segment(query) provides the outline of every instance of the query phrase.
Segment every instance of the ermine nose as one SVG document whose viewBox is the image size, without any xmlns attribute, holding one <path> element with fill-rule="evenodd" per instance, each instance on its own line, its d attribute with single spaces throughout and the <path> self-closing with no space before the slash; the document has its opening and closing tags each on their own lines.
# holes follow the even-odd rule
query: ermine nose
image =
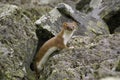
<svg viewBox="0 0 120 80">
<path fill-rule="evenodd" d="M 71 29 L 73 30 L 75 27 L 76 26 L 72 26 Z"/>
</svg>

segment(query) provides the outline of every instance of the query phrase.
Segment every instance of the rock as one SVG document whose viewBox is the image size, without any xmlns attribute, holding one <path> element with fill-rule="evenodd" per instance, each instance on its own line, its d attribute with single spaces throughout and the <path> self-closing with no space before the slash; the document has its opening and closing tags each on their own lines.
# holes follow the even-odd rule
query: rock
<svg viewBox="0 0 120 80">
<path fill-rule="evenodd" d="M 9 4 L 7 3 L 17 5 L 27 4 L 25 3 L 29 4 L 31 4 L 29 3 L 33 0 L 1 0 L 0 2 L 1 2 L 5 4 L 7 4 L 5 3 Z"/>
<path fill-rule="evenodd" d="M 99 80 L 120 80 L 120 78 L 118 77 L 108 77 L 104 78 Z"/>
<path fill-rule="evenodd" d="M 120 33 L 120 27 L 118 27 L 113 31 L 116 33 Z"/>
<path fill-rule="evenodd" d="M 34 7 L 28 7 L 30 8 L 26 7 L 22 7 L 22 10 L 25 15 L 30 18 L 32 22 L 34 22 L 39 19 L 39 17 L 50 11 L 52 8 L 48 6 L 36 6 Z"/>
<path fill-rule="evenodd" d="M 76 9 L 82 12 L 87 13 L 87 12 L 92 10 L 92 9 L 89 5 L 91 0 L 80 0 L 76 5 Z"/>
<path fill-rule="evenodd" d="M 39 4 L 43 4 L 41 5 L 46 4 L 51 4 L 60 3 L 62 1 L 60 0 L 55 1 L 57 0 L 40 0 L 39 3 Z"/>
<path fill-rule="evenodd" d="M 109 17 L 112 16 L 111 13 L 114 12 L 114 13 L 119 11 L 120 9 L 119 5 L 120 7 L 120 0 L 112 0 L 110 1 L 102 0 L 101 6 L 99 7 L 103 8 L 104 6 L 104 8 L 100 13 L 101 18 L 108 18 L 109 15 Z M 113 13 L 113 15 L 114 15 L 114 14 Z"/>
<path fill-rule="evenodd" d="M 120 59 L 119 62 L 118 62 L 115 70 L 118 71 L 120 71 Z M 120 53 L 119 51 L 118 53 Z"/>
<path fill-rule="evenodd" d="M 96 12 L 99 11 L 97 14 L 101 16 L 103 18 L 109 14 L 110 13 L 114 11 L 115 11 L 115 12 L 119 10 L 120 9 L 119 5 L 120 7 L 120 1 L 118 0 L 109 0 L 111 1 L 107 0 L 109 1 L 103 0 L 80 0 L 76 5 L 76 9 L 82 12 L 87 13 L 87 12 L 91 13 L 92 11 Z"/>
<path fill-rule="evenodd" d="M 120 18 L 119 20 L 120 14 L 119 16 L 120 12 L 120 0 L 80 0 L 76 5 L 76 9 L 80 11 L 90 15 L 95 18 L 98 19 L 100 18 L 104 20 L 108 26 L 111 34 L 115 32 L 117 31 L 115 30 L 119 27 L 120 23 Z"/>
<path fill-rule="evenodd" d="M 49 58 L 43 71 L 42 72 L 40 79 L 41 80 L 67 80 L 65 79 L 72 80 L 98 80 L 104 77 L 109 76 L 119 77 L 120 73 L 120 72 L 116 72 L 115 69 L 116 63 L 118 62 L 120 55 L 118 52 L 120 52 L 120 34 L 114 34 L 112 35 L 102 35 L 95 38 L 94 39 L 90 37 L 85 37 L 81 36 L 75 37 L 70 40 L 69 46 L 74 46 L 74 49 L 65 49 L 61 51 L 60 50 L 58 55 L 58 52 L 56 52 Z"/>
<path fill-rule="evenodd" d="M 27 8 L 31 8 L 35 7 L 33 8 L 39 7 L 43 7 L 48 6 L 53 8 L 59 3 L 63 3 L 61 2 L 66 3 L 70 5 L 75 8 L 75 5 L 78 0 L 0 0 L 1 3 L 8 4 L 16 5 L 22 7 Z M 41 12 L 41 11 L 40 10 L 40 12 Z"/>
<path fill-rule="evenodd" d="M 76 21 L 78 24 L 78 29 L 75 33 L 75 35 L 93 36 L 104 34 L 108 34 L 109 32 L 106 24 L 100 19 L 96 19 L 91 16 L 87 15 L 86 15 L 83 13 L 81 13 L 73 9 L 68 5 L 63 3 L 60 4 L 47 14 L 42 16 L 42 17 L 35 22 L 36 25 L 43 28 L 44 29 L 48 30 L 49 31 L 54 35 L 56 35 L 60 30 L 63 22 L 70 21 Z"/>
<path fill-rule="evenodd" d="M 21 9 L 18 7 L 14 5 L 4 4 L 0 4 L 0 71 L 1 69 L 0 74 L 2 74 L 2 80 L 10 80 L 8 79 L 15 80 L 21 80 L 27 75 L 26 71 L 29 71 L 29 64 L 32 59 L 31 58 L 33 57 L 31 57 L 34 53 L 37 43 L 37 39 L 35 33 L 36 28 L 29 18 L 25 15 L 23 14 Z M 1 75 L 0 77 L 1 79 Z"/>
<path fill-rule="evenodd" d="M 120 15 L 120 10 L 115 12 L 114 11 L 109 13 L 109 14 L 104 17 L 105 22 L 106 22 L 109 27 L 110 32 L 111 34 L 114 33 L 119 33 L 120 31 L 120 25 L 119 27 L 120 23 L 120 17 L 119 13 Z"/>
</svg>

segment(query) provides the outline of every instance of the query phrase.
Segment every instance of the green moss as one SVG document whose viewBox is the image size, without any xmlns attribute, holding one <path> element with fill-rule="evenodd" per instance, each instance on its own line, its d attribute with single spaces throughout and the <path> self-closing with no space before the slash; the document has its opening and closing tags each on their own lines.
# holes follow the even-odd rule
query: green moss
<svg viewBox="0 0 120 80">
<path fill-rule="evenodd" d="M 94 77 L 98 79 L 99 78 L 99 74 L 98 71 L 95 71 L 94 73 Z"/>
<path fill-rule="evenodd" d="M 62 80 L 70 80 L 66 78 L 64 79 Z"/>
<path fill-rule="evenodd" d="M 7 71 L 6 70 L 5 75 L 6 80 L 8 80 L 12 79 L 12 77 L 9 71 Z"/>
<path fill-rule="evenodd" d="M 96 62 L 93 66 L 95 70 L 96 70 L 100 68 L 100 64 L 97 63 Z"/>
<path fill-rule="evenodd" d="M 0 56 L 2 56 L 4 54 L 1 50 L 0 52 Z"/>
<path fill-rule="evenodd" d="M 118 71 L 120 71 L 120 59 L 118 63 L 118 64 L 115 70 Z"/>
<path fill-rule="evenodd" d="M 38 19 L 44 14 L 45 14 L 51 10 L 51 8 L 49 7 L 38 7 L 40 8 L 36 7 L 34 8 L 22 9 L 23 14 L 24 14 L 28 17 L 34 22 Z"/>
<path fill-rule="evenodd" d="M 0 80 L 4 80 L 4 75 L 0 70 Z"/>
</svg>

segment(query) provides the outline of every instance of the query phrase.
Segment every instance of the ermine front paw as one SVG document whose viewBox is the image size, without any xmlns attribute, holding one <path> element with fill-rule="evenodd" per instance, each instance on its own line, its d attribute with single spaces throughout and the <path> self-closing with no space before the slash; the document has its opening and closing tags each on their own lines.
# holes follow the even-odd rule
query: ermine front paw
<svg viewBox="0 0 120 80">
<path fill-rule="evenodd" d="M 69 49 L 74 49 L 74 46 L 70 46 Z"/>
</svg>

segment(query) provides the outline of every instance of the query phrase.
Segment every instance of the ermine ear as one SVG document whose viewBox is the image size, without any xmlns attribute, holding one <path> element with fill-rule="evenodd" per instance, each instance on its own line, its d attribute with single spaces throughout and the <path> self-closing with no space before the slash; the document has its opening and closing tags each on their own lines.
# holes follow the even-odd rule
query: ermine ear
<svg viewBox="0 0 120 80">
<path fill-rule="evenodd" d="M 77 25 L 77 24 L 74 20 L 73 23 L 76 27 Z"/>
<path fill-rule="evenodd" d="M 65 22 L 64 21 L 63 26 L 67 26 L 67 22 Z"/>
</svg>

